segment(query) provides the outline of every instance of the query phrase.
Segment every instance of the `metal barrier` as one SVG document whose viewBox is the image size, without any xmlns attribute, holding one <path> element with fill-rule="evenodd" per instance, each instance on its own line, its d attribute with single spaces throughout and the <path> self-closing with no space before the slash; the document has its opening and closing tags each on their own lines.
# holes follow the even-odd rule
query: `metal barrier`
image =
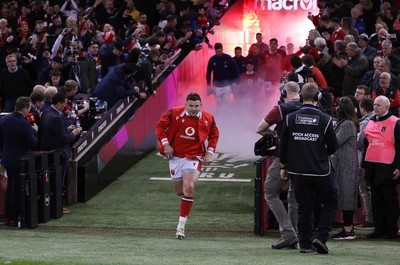
<svg viewBox="0 0 400 265">
<path fill-rule="evenodd" d="M 262 236 L 269 227 L 269 208 L 266 202 L 265 197 L 265 181 L 268 171 L 269 166 L 271 165 L 275 157 L 273 156 L 267 156 L 262 158 L 255 162 L 256 168 L 255 186 L 254 201 L 254 234 L 257 235 Z"/>
<path fill-rule="evenodd" d="M 20 180 L 21 185 L 20 190 L 20 217 L 18 221 L 18 226 L 21 228 L 33 228 L 37 227 L 39 223 L 45 223 L 51 220 L 51 218 L 57 219 L 62 217 L 62 186 L 61 182 L 62 176 L 62 171 L 60 161 L 60 152 L 56 151 L 43 152 L 37 151 L 39 152 L 34 152 L 20 158 L 21 163 Z"/>
</svg>

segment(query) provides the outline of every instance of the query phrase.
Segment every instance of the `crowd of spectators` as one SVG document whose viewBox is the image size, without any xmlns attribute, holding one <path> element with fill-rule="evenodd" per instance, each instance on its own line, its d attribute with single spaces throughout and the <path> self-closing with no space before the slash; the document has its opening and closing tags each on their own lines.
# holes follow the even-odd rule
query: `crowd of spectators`
<svg viewBox="0 0 400 265">
<path fill-rule="evenodd" d="M 323 110 L 336 118 L 335 130 L 338 143 L 337 151 L 332 158 L 339 187 L 339 207 L 343 215 L 343 230 L 333 236 L 334 240 L 352 239 L 357 238 L 353 228 L 366 229 L 375 227 L 375 232 L 367 237 L 393 239 L 397 238 L 398 205 L 396 187 L 399 177 L 391 174 L 382 185 L 379 174 L 366 176 L 364 169 L 368 163 L 362 164 L 364 147 L 368 146 L 368 142 L 363 140 L 365 127 L 369 120 L 373 122 L 381 121 L 382 115 L 399 117 L 400 97 L 400 42 L 400 14 L 398 1 L 378 1 L 364 0 L 354 1 L 332 0 L 318 0 L 319 14 L 309 12 L 308 17 L 316 28 L 309 31 L 307 42 L 295 52 L 291 43 L 280 47 L 278 38 L 271 38 L 268 45 L 262 42 L 262 34 L 258 34 L 257 41 L 251 47 L 247 58 L 242 58 L 240 46 L 235 49 L 235 57 L 239 69 L 253 75 L 252 83 L 261 79 L 268 95 L 270 87 L 277 88 L 288 81 L 296 81 L 301 88 L 306 82 L 317 82 L 322 95 L 327 95 L 332 104 Z M 358 205 L 359 190 L 366 212 L 366 221 L 357 226 L 353 225 L 353 214 Z M 383 187 L 390 187 L 390 198 L 379 191 Z M 244 66 L 250 62 L 254 66 L 244 71 Z M 384 104 L 389 113 L 379 110 Z M 242 83 L 249 83 L 248 78 L 242 78 Z M 400 152 L 396 139 L 396 153 Z M 389 203 L 397 206 L 389 207 Z M 265 52 L 261 53 L 262 48 Z"/>
<path fill-rule="evenodd" d="M 210 45 L 206 34 L 213 33 L 211 28 L 218 23 L 224 7 L 216 4 L 211 0 L 194 1 L 180 0 L 141 1 L 127 0 L 47 0 L 19 0 L 15 1 L 3 1 L 0 5 L 0 85 L 1 109 L 7 112 L 13 111 L 15 100 L 21 96 L 29 96 L 34 85 L 54 86 L 60 89 L 67 80 L 74 80 L 78 83 L 79 93 L 92 95 L 95 91 L 97 86 L 107 75 L 112 67 L 127 63 L 138 66 L 136 75 L 127 82 L 137 97 L 143 97 L 143 92 L 148 97 L 156 92 L 152 84 L 152 78 L 161 72 L 168 64 L 173 56 L 182 50 L 186 51 L 202 49 L 202 42 Z M 17 60 L 5 60 L 10 54 Z M 147 60 L 150 53 L 152 58 Z M 18 91 L 12 87 L 18 87 Z"/>
<path fill-rule="evenodd" d="M 177 54 L 202 49 L 202 43 L 210 44 L 207 35 L 213 32 L 212 27 L 219 23 L 219 19 L 226 7 L 211 0 L 190 1 L 186 0 L 150 0 L 146 1 L 128 0 L 6 0 L 0 2 L 0 112 L 13 114 L 9 117 L 25 118 L 34 128 L 36 140 L 27 146 L 4 149 L 4 144 L 17 137 L 12 135 L 12 129 L 6 122 L 0 125 L 0 142 L 5 155 L 12 157 L 19 157 L 26 154 L 28 150 L 60 150 L 62 167 L 62 189 L 66 188 L 68 163 L 71 157 L 71 146 L 81 134 L 82 129 L 89 129 L 90 123 L 82 124 L 83 117 L 88 118 L 91 102 L 105 111 L 121 99 L 131 95 L 143 100 L 151 96 L 156 96 L 156 89 L 152 81 L 171 63 Z M 16 225 L 18 213 L 17 201 L 13 200 L 15 204 L 7 204 L 5 224 Z M 8 168 L 15 182 L 9 179 L 9 201 L 17 195 L 18 191 L 15 186 L 19 165 Z M 64 213 L 68 213 L 69 209 L 64 207 Z M 15 158 L 17 165 L 19 160 Z"/>
</svg>

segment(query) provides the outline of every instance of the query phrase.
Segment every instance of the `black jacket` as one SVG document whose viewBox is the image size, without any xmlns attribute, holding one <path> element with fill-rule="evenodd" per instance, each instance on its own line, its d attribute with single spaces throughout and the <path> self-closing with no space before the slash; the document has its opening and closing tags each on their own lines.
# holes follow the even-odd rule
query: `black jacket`
<svg viewBox="0 0 400 265">
<path fill-rule="evenodd" d="M 10 168 L 16 170 L 20 170 L 20 157 L 26 155 L 28 151 L 36 148 L 38 143 L 38 139 L 36 135 L 36 132 L 22 114 L 14 112 L 2 118 L 1 117 L 0 128 L 0 135 L 2 144 L 2 163 L 6 168 Z"/>
<path fill-rule="evenodd" d="M 303 105 L 300 109 L 288 115 L 285 120 L 281 138 L 280 158 L 282 164 L 286 164 L 288 173 L 296 175 L 313 176 L 326 176 L 330 174 L 331 170 L 331 164 L 328 157 L 336 151 L 337 141 L 332 122 L 332 117 L 322 112 L 312 105 Z"/>
<path fill-rule="evenodd" d="M 400 169 L 400 120 L 397 120 L 395 127 L 394 133 L 395 137 L 395 148 L 396 152 L 394 161 L 391 165 L 381 163 L 369 162 L 365 161 L 365 154 L 368 147 L 368 140 L 364 137 L 364 150 L 362 166 L 366 169 L 366 177 L 376 185 L 395 185 L 400 181 L 396 180 L 392 180 L 394 169 Z M 379 118 L 380 122 L 381 121 L 385 120 L 393 114 L 389 113 Z M 373 116 L 369 122 L 377 122 L 377 117 Z"/>
</svg>

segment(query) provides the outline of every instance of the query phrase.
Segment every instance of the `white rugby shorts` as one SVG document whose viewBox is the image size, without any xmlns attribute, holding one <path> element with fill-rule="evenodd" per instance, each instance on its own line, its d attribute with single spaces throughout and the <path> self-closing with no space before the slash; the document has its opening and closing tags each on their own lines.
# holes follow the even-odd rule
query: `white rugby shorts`
<svg viewBox="0 0 400 265">
<path fill-rule="evenodd" d="M 181 158 L 173 156 L 169 161 L 170 176 L 171 176 L 172 181 L 181 181 L 185 173 L 195 173 L 198 175 L 200 174 L 201 166 L 201 161 L 195 158 L 191 159 L 187 158 Z"/>
</svg>

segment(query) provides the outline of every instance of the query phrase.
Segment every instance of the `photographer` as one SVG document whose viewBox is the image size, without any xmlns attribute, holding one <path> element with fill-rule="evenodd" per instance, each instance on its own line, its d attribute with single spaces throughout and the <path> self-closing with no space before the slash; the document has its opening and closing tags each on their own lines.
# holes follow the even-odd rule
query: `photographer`
<svg viewBox="0 0 400 265">
<path fill-rule="evenodd" d="M 265 198 L 270 208 L 274 214 L 279 224 L 279 229 L 281 233 L 281 239 L 272 245 L 272 249 L 295 248 L 298 241 L 297 238 L 297 204 L 292 187 L 289 188 L 288 197 L 288 212 L 287 212 L 283 203 L 280 199 L 280 194 L 282 189 L 286 184 L 288 180 L 284 180 L 280 178 L 280 161 L 279 154 L 276 154 L 274 161 L 269 168 L 265 183 Z M 284 98 L 284 103 L 274 107 L 260 123 L 255 131 L 259 134 L 264 135 L 271 133 L 270 127 L 276 124 L 275 130 L 279 137 L 282 131 L 283 122 L 288 114 L 300 108 L 302 104 L 299 100 L 299 95 L 300 87 L 296 82 L 290 81 L 283 86 L 281 98 Z"/>
<path fill-rule="evenodd" d="M 92 95 L 97 97 L 99 99 L 107 102 L 108 108 L 110 108 L 121 99 L 133 95 L 139 98 L 144 99 L 146 98 L 146 94 L 139 91 L 139 87 L 131 85 L 132 80 L 139 70 L 135 65 L 131 64 L 122 64 L 124 65 L 119 65 L 109 70 L 109 72 L 93 91 Z"/>
</svg>

